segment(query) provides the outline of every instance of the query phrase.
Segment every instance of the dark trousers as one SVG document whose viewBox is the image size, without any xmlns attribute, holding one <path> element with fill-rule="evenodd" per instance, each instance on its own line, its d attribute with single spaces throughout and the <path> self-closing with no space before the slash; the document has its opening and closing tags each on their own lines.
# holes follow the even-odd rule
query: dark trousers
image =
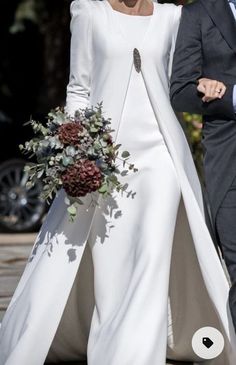
<svg viewBox="0 0 236 365">
<path fill-rule="evenodd" d="M 232 284 L 229 294 L 229 304 L 233 320 L 235 330 L 236 332 L 236 178 L 235 178 L 222 203 L 218 212 L 216 219 L 216 224 L 217 232 L 219 239 L 223 256 L 229 273 Z"/>
</svg>

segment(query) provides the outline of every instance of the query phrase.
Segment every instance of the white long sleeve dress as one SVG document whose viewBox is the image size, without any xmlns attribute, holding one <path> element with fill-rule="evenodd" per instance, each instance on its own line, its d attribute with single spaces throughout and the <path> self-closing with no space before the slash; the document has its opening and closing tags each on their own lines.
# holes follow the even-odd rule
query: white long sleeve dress
<svg viewBox="0 0 236 365">
<path fill-rule="evenodd" d="M 71 115 L 77 109 L 103 101 L 105 114 L 112 118 L 112 126 L 116 132 L 116 141 L 122 143 L 122 148 L 128 150 L 139 172 L 122 177 L 135 194 L 133 198 L 114 194 L 109 200 L 100 200 L 100 208 L 89 206 L 90 198 L 86 198 L 75 223 L 69 223 L 62 190 L 56 197 L 39 234 L 22 277 L 2 322 L 0 330 L 0 365 L 42 365 L 46 362 L 74 361 L 88 358 L 88 365 L 165 365 L 165 357 L 181 361 L 193 361 L 208 365 L 236 365 L 236 338 L 228 305 L 229 284 L 205 223 L 201 188 L 187 142 L 170 104 L 168 84 L 175 38 L 182 9 L 169 4 L 163 5 L 154 2 L 154 14 L 148 17 L 130 16 L 114 11 L 108 1 L 76 0 L 71 4 L 72 16 L 71 68 L 70 80 L 67 90 L 67 110 Z M 204 361 L 193 352 L 191 339 L 197 329 L 211 325 L 221 331 L 225 341 L 224 351 L 215 359 Z M 141 70 L 137 73 L 133 61 L 133 48 L 138 48 L 141 58 Z"/>
<path fill-rule="evenodd" d="M 104 213 L 98 212 L 95 216 L 89 239 L 92 253 L 96 284 L 96 291 L 95 295 L 96 305 L 91 327 L 88 346 L 88 364 L 122 364 L 126 365 L 165 364 L 167 344 L 168 293 L 171 255 L 176 219 L 181 193 L 175 168 L 154 114 L 147 92 L 142 75 L 133 68 L 130 79 L 121 121 L 117 133 L 117 142 L 122 144 L 122 149 L 128 150 L 131 154 L 131 159 L 139 171 L 124 180 L 129 183 L 129 189 L 136 193 L 134 198 L 116 196 L 103 206 Z M 130 51 L 139 46 L 148 26 L 151 16 L 136 16 L 128 15 L 115 11 L 115 15 L 121 27 L 122 32 L 130 45 Z M 104 236 L 104 218 L 107 225 L 111 227 Z"/>
</svg>

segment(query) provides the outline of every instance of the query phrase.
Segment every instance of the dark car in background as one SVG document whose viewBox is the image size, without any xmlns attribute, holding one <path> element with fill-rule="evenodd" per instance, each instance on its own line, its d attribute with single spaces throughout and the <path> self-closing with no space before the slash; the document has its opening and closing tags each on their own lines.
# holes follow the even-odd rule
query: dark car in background
<svg viewBox="0 0 236 365">
<path fill-rule="evenodd" d="M 64 105 L 66 85 L 68 81 L 70 33 L 69 25 L 70 19 L 69 7 L 71 0 L 1 0 L 0 25 L 0 45 L 1 49 L 0 58 L 0 232 L 25 232 L 37 230 L 48 207 L 46 203 L 40 198 L 43 183 L 39 180 L 33 189 L 26 188 L 27 175 L 24 171 L 26 160 L 19 150 L 19 145 L 32 138 L 32 132 L 29 126 L 25 128 L 24 124 L 31 118 L 42 121 L 51 109 Z"/>
<path fill-rule="evenodd" d="M 34 187 L 30 189 L 26 187 L 27 175 L 24 171 L 24 167 L 26 162 L 23 158 L 19 150 L 18 145 L 28 137 L 30 137 L 30 133 L 19 123 L 15 122 L 6 114 L 0 110 L 0 231 L 5 232 L 26 232 L 36 230 L 40 226 L 43 217 L 47 208 L 45 201 L 40 196 L 42 189 L 42 183 L 39 179 Z"/>
<path fill-rule="evenodd" d="M 42 38 L 36 24 L 29 20 L 22 20 L 18 26 L 19 30 L 12 28 L 15 22 L 15 17 L 21 2 L 14 0 L 10 2 L 3 0 L 2 8 L 3 10 L 0 15 L 0 44 L 1 48 L 0 63 L 0 232 L 26 232 L 36 230 L 40 225 L 46 209 L 46 204 L 40 197 L 40 193 L 42 189 L 42 182 L 38 181 L 34 188 L 30 189 L 26 188 L 27 175 L 24 171 L 24 167 L 26 162 L 24 157 L 19 150 L 19 144 L 23 144 L 27 140 L 33 137 L 29 127 L 24 127 L 24 123 L 28 121 L 31 115 L 38 117 L 39 103 L 38 102 L 42 87 L 43 72 L 42 67 L 43 61 L 42 42 Z"/>
</svg>

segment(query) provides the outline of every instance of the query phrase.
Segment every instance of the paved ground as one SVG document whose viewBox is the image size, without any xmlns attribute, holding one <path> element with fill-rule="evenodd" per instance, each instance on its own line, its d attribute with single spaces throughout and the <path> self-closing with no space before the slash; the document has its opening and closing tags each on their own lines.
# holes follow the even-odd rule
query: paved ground
<svg viewBox="0 0 236 365">
<path fill-rule="evenodd" d="M 12 235 L 0 234 L 0 319 L 1 319 L 6 308 L 16 287 L 25 265 L 26 260 L 30 252 L 35 236 L 35 234 L 19 235 Z"/>
<path fill-rule="evenodd" d="M 10 235 L 4 234 L 0 234 L 0 321 L 15 289 L 22 273 L 36 235 L 34 234 Z M 191 365 L 190 363 L 176 362 L 169 362 L 165 365 Z M 86 365 L 86 363 L 79 362 L 73 363 L 62 363 L 59 365 Z"/>
</svg>

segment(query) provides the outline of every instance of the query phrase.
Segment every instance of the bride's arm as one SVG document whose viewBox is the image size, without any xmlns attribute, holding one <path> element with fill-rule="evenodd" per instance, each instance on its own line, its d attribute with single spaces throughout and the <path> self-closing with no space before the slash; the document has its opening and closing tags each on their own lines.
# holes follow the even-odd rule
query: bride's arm
<svg viewBox="0 0 236 365">
<path fill-rule="evenodd" d="M 92 30 L 91 11 L 89 0 L 76 0 L 71 3 L 71 23 L 70 27 L 71 31 L 70 65 L 70 73 L 69 82 L 67 86 L 67 94 L 65 111 L 73 117 L 76 110 L 86 108 L 89 103 L 90 84 L 91 72 L 91 34 Z"/>
<path fill-rule="evenodd" d="M 172 39 L 170 52 L 168 68 L 168 75 L 169 81 L 171 78 L 172 70 L 174 51 L 175 51 L 175 47 L 178 31 L 180 23 L 181 16 L 182 12 L 182 7 L 181 5 L 177 6 L 173 5 L 174 10 L 173 14 L 173 18 L 171 30 L 171 35 Z"/>
</svg>

